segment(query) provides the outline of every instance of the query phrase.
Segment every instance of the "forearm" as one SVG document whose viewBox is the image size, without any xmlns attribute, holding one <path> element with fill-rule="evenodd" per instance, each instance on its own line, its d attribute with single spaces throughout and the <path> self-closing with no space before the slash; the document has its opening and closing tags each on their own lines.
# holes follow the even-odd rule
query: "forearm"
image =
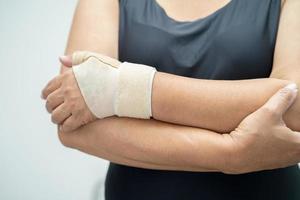
<svg viewBox="0 0 300 200">
<path fill-rule="evenodd" d="M 289 83 L 289 81 L 274 78 L 256 79 L 246 80 L 228 81 L 210 80 L 194 79 L 158 72 L 155 76 L 153 85 L 152 102 L 152 114 L 155 119 L 173 123 L 199 127 L 219 132 L 228 132 L 235 129 L 242 119 L 257 109 L 266 102 L 268 98 L 274 94 L 279 89 Z"/>
<path fill-rule="evenodd" d="M 287 81 L 272 79 L 261 79 L 245 81 L 219 81 L 192 79 L 168 74 L 157 73 L 154 80 L 152 102 L 152 109 L 154 118 L 158 120 L 175 123 L 205 128 L 219 132 L 227 132 L 234 129 L 241 120 L 250 113 L 257 109 L 261 105 L 278 89 L 287 83 Z M 104 0 L 106 1 L 98 1 L 94 0 L 88 2 L 80 0 L 75 13 L 67 47 L 66 54 L 70 54 L 76 50 L 85 50 L 92 51 L 107 55 L 111 57 L 117 58 L 118 40 L 118 1 Z M 288 111 L 288 123 L 294 119 L 292 112 Z M 293 106 L 291 110 L 295 110 L 296 106 Z"/>
<path fill-rule="evenodd" d="M 201 129 L 168 124 L 154 120 L 141 120 L 126 118 L 111 117 L 94 122 L 83 127 L 73 132 L 67 133 L 60 133 L 61 140 L 67 146 L 76 148 L 82 151 L 108 160 L 112 162 L 137 167 L 154 169 L 169 170 L 206 171 L 223 171 L 224 167 L 228 167 L 228 163 L 230 159 L 229 149 L 225 142 L 224 135 Z"/>
<path fill-rule="evenodd" d="M 282 9 L 277 37 L 272 73 L 271 74 L 271 79 L 262 79 L 242 81 L 208 81 L 191 79 L 175 76 L 163 74 L 157 74 L 153 91 L 153 112 L 154 118 L 175 123 L 191 125 L 219 131 L 227 131 L 231 130 L 247 115 L 255 110 L 261 105 L 278 89 L 289 82 L 294 82 L 300 86 L 300 25 L 300 0 L 286 0 Z M 298 119 L 300 114 L 300 104 L 299 97 L 285 115 L 284 119 L 288 127 L 293 129 L 299 131 L 300 127 Z"/>
</svg>

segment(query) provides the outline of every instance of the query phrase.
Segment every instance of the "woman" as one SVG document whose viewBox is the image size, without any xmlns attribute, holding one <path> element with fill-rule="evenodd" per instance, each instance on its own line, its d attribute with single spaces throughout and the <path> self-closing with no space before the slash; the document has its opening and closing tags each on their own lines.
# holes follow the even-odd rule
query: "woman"
<svg viewBox="0 0 300 200">
<path fill-rule="evenodd" d="M 297 92 L 295 85 L 288 85 L 291 81 L 299 84 L 300 34 L 300 2 L 296 0 L 252 0 L 210 1 L 192 0 L 188 1 L 148 0 L 109 0 L 97 1 L 79 1 L 74 19 L 66 54 L 70 54 L 76 50 L 87 50 L 107 55 L 118 60 L 154 66 L 157 70 L 153 79 L 151 106 L 153 119 L 138 119 L 119 117 L 109 117 L 97 120 L 82 97 L 72 70 L 64 67 L 62 73 L 51 81 L 43 91 L 43 97 L 47 99 L 46 107 L 52 114 L 52 120 L 60 126 L 59 136 L 63 144 L 111 161 L 106 180 L 106 199 L 210 199 L 276 199 L 300 200 L 300 175 L 296 163 L 300 160 L 299 151 L 299 123 L 297 118 L 300 107 L 300 101 L 295 99 Z M 69 57 L 60 59 L 65 66 L 79 65 Z M 75 130 L 82 123 L 87 124 Z M 119 61 L 108 61 L 114 63 Z"/>
</svg>

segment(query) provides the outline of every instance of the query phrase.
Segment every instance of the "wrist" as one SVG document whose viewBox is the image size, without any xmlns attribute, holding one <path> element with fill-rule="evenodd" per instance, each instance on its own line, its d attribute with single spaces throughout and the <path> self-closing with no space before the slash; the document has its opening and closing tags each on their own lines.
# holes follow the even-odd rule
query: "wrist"
<svg viewBox="0 0 300 200">
<path fill-rule="evenodd" d="M 117 95 L 115 99 L 115 114 L 120 117 L 128 117 L 149 119 L 152 115 L 152 105 L 151 101 L 153 80 L 156 69 L 152 67 L 140 64 L 137 64 L 125 62 L 119 66 L 119 77 L 117 91 Z"/>
<path fill-rule="evenodd" d="M 219 165 L 221 166 L 220 171 L 226 174 L 239 174 L 243 172 L 242 162 L 243 154 L 241 148 L 241 146 L 238 146 L 235 142 L 230 133 L 220 135 L 223 137 L 223 142 L 220 146 L 221 157 Z"/>
<path fill-rule="evenodd" d="M 121 63 L 114 59 L 101 55 L 89 52 L 77 52 L 73 54 L 73 59 L 75 64 L 72 68 L 81 93 L 90 111 L 98 118 L 103 118 L 115 115 L 122 117 L 128 117 L 148 119 L 152 116 L 152 105 L 151 101 L 153 80 L 156 69 L 152 67 L 140 64 L 129 63 L 127 62 Z"/>
<path fill-rule="evenodd" d="M 118 85 L 118 81 L 119 77 L 118 68 L 119 63 L 116 62 L 112 63 L 111 60 L 106 58 L 106 56 L 100 56 L 83 52 L 78 53 L 74 53 L 73 55 L 75 63 L 81 61 L 81 63 L 72 67 L 78 86 L 86 104 L 91 112 L 98 118 L 103 118 L 114 115 L 114 103 L 113 99 L 115 98 Z M 81 58 L 85 56 L 85 59 Z"/>
</svg>

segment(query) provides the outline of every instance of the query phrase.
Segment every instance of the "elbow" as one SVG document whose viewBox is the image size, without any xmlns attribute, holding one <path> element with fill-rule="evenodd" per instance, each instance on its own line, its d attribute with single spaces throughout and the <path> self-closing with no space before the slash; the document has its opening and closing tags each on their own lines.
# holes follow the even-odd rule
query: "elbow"
<svg viewBox="0 0 300 200">
<path fill-rule="evenodd" d="M 300 131 L 300 124 L 298 118 L 299 120 L 300 108 L 300 99 L 299 94 L 298 92 L 298 96 L 295 100 L 295 101 L 283 116 L 283 119 L 287 126 L 288 127 L 294 131 Z M 282 82 L 284 86 L 290 83 L 296 83 L 298 86 L 299 88 L 300 84 L 300 80 L 299 73 L 287 73 L 280 68 L 276 70 L 273 70 L 270 76 L 270 80 L 275 83 L 278 82 Z"/>
<path fill-rule="evenodd" d="M 298 95 L 295 100 L 291 106 L 284 115 L 283 117 L 284 121 L 288 127 L 294 131 L 300 131 L 300 117 L 299 119 L 300 113 L 300 95 L 298 91 Z"/>
</svg>

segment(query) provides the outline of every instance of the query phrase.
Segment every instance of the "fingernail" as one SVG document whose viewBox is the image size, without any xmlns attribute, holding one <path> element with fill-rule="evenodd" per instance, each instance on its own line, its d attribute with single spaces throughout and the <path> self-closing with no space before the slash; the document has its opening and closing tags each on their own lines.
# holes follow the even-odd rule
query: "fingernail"
<svg viewBox="0 0 300 200">
<path fill-rule="evenodd" d="M 287 84 L 289 85 L 285 86 L 285 88 L 293 91 L 298 90 L 297 84 L 293 83 L 290 83 L 292 84 Z"/>
</svg>

